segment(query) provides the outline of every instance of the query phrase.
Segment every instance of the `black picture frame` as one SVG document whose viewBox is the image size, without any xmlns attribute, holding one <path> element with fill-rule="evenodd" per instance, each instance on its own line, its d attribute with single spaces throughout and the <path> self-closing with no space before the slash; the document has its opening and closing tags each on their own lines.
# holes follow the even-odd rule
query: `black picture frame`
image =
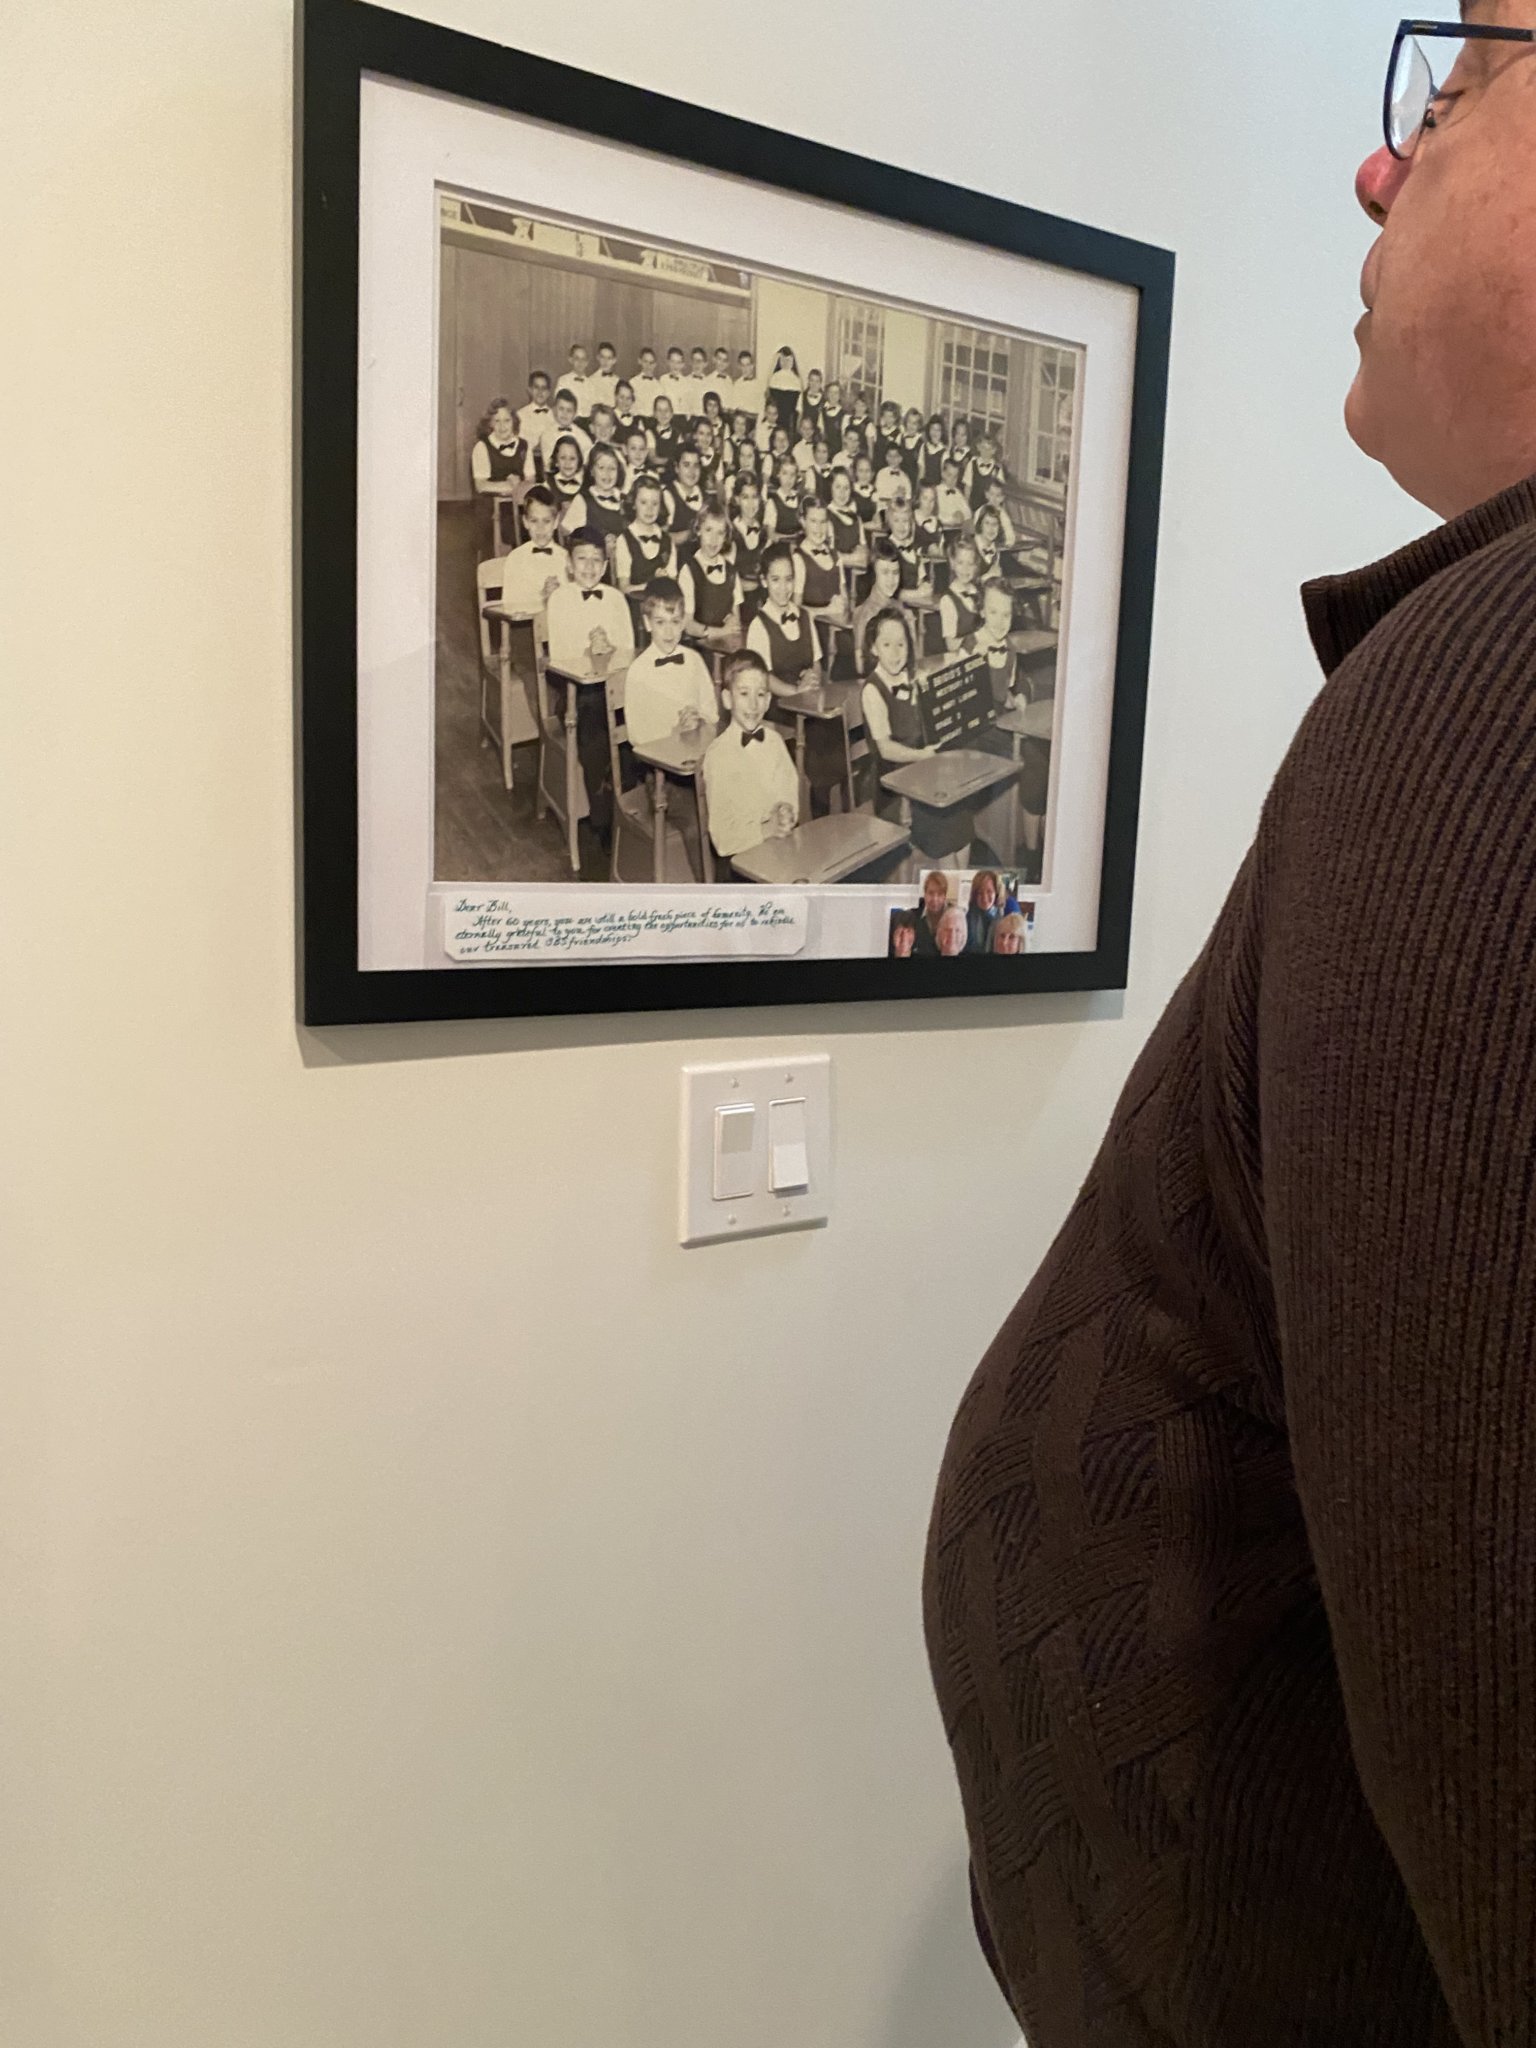
<svg viewBox="0 0 1536 2048">
<path fill-rule="evenodd" d="M 1128 962 L 1175 266 L 1170 252 L 356 1 L 298 0 L 297 68 L 296 533 L 300 1014 L 308 1025 L 887 1000 L 1124 988 Z M 664 153 L 696 166 L 1131 287 L 1139 294 L 1115 683 L 1110 735 L 1097 943 L 1092 951 L 894 962 L 879 958 L 558 967 L 481 967 L 365 972 L 358 967 L 357 465 L 359 292 L 360 88 L 366 73 L 551 122 L 606 140 Z"/>
</svg>

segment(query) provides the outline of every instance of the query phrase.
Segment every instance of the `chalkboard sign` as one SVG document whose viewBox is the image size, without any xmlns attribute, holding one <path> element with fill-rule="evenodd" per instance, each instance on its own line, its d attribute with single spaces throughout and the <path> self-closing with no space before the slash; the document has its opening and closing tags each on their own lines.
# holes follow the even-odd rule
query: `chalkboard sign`
<svg viewBox="0 0 1536 2048">
<path fill-rule="evenodd" d="M 916 695 L 926 745 L 950 744 L 989 725 L 995 708 L 985 654 L 964 656 L 917 679 Z"/>
</svg>

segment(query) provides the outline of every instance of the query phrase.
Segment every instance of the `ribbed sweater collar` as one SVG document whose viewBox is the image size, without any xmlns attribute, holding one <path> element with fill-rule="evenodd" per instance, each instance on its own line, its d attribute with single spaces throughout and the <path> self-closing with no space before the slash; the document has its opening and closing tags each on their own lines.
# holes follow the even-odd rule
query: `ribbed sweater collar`
<svg viewBox="0 0 1536 2048">
<path fill-rule="evenodd" d="M 1536 523 L 1536 477 L 1513 486 L 1376 563 L 1348 574 L 1317 579 L 1304 585 L 1301 594 L 1311 638 L 1325 675 L 1330 675 L 1379 622 L 1433 576 L 1528 524 Z"/>
</svg>

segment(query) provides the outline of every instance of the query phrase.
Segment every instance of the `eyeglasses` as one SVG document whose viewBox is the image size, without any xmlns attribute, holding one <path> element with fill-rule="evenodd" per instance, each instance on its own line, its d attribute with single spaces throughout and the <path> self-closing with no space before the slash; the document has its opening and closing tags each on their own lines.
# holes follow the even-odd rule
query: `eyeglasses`
<svg viewBox="0 0 1536 2048">
<path fill-rule="evenodd" d="M 1393 45 L 1384 101 L 1384 128 L 1388 150 L 1401 161 L 1411 157 L 1424 130 L 1436 127 L 1435 103 L 1443 95 L 1422 42 L 1427 39 L 1536 44 L 1536 29 L 1413 20 L 1400 22 Z"/>
</svg>

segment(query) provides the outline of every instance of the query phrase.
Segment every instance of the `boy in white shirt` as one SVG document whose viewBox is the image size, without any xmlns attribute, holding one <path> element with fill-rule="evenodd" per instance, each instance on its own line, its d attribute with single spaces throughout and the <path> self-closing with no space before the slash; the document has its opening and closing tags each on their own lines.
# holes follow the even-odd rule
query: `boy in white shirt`
<svg viewBox="0 0 1536 2048">
<path fill-rule="evenodd" d="M 584 419 L 589 415 L 591 399 L 588 351 L 583 344 L 573 343 L 568 352 L 568 366 L 561 380 L 561 388 L 569 390 L 577 400 L 577 417 Z"/>
<path fill-rule="evenodd" d="M 659 395 L 666 396 L 670 401 L 674 418 L 685 422 L 689 416 L 689 396 L 685 353 L 681 346 L 674 345 L 667 350 L 667 372 L 661 377 Z"/>
<path fill-rule="evenodd" d="M 708 384 L 708 370 L 709 360 L 707 352 L 702 346 L 695 346 L 691 351 L 689 372 L 687 377 L 688 401 L 687 419 L 694 421 L 704 416 L 703 396 Z"/>
<path fill-rule="evenodd" d="M 648 423 L 653 417 L 656 397 L 661 387 L 657 374 L 657 358 L 655 348 L 647 345 L 639 351 L 637 372 L 631 379 L 637 416 Z"/>
<path fill-rule="evenodd" d="M 625 680 L 625 722 L 630 742 L 643 746 L 677 733 L 686 741 L 697 739 L 701 752 L 719 729 L 719 711 L 713 679 L 701 654 L 683 644 L 685 601 L 680 585 L 669 577 L 651 582 L 641 607 L 650 642 L 631 662 Z"/>
<path fill-rule="evenodd" d="M 734 380 L 732 376 L 730 350 L 721 344 L 714 349 L 711 367 L 706 382 L 706 389 L 715 391 L 720 398 L 722 414 L 727 417 L 738 408 L 738 402 L 734 394 Z"/>
<path fill-rule="evenodd" d="M 559 510 L 553 495 L 541 485 L 529 489 L 522 505 L 522 522 L 528 538 L 503 559 L 502 603 L 508 610 L 531 615 L 543 612 L 551 595 L 570 579 L 571 570 L 565 549 L 555 539 Z"/>
<path fill-rule="evenodd" d="M 798 824 L 798 779 L 793 761 L 780 735 L 764 722 L 771 699 L 769 676 L 759 655 L 744 649 L 727 659 L 723 695 L 731 722 L 703 754 L 702 773 L 709 813 L 710 836 L 717 852 L 728 859 L 768 839 L 786 837 Z"/>
<path fill-rule="evenodd" d="M 591 824 L 605 847 L 611 835 L 613 797 L 605 695 L 602 685 L 611 670 L 628 666 L 634 655 L 634 636 L 629 606 L 619 591 L 601 581 L 607 569 L 607 550 L 602 533 L 585 527 L 569 538 L 572 580 L 552 593 L 547 606 L 548 664 L 557 686 L 563 676 L 577 679 L 564 687 L 577 689 L 577 749 L 586 783 Z"/>
<path fill-rule="evenodd" d="M 970 523 L 972 511 L 969 501 L 960 486 L 961 466 L 958 460 L 952 456 L 947 456 L 941 465 L 941 480 L 937 494 L 937 511 L 941 527 L 948 529 L 960 528 Z"/>
<path fill-rule="evenodd" d="M 910 501 L 912 492 L 911 482 L 903 463 L 903 454 L 899 437 L 889 441 L 886 446 L 883 464 L 875 476 L 873 490 L 877 505 L 883 510 L 898 500 Z"/>
<path fill-rule="evenodd" d="M 746 413 L 755 424 L 763 410 L 763 384 L 756 371 L 755 360 L 751 350 L 739 351 L 737 373 L 734 385 L 732 402 L 733 408 Z"/>
<path fill-rule="evenodd" d="M 528 402 L 517 412 L 517 430 L 538 456 L 541 452 L 546 428 L 552 419 L 551 388 L 548 373 L 542 370 L 535 370 L 528 379 Z"/>
<path fill-rule="evenodd" d="M 588 380 L 588 412 L 600 404 L 612 409 L 615 403 L 617 376 L 617 353 L 612 343 L 605 341 L 599 344 L 597 351 L 597 367 Z"/>
</svg>

